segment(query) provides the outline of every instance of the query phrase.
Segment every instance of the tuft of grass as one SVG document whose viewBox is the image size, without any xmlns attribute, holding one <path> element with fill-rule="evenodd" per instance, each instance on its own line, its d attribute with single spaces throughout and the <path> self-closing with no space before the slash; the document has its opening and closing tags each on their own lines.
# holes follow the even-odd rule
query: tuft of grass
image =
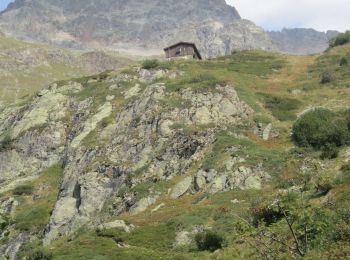
<svg viewBox="0 0 350 260">
<path fill-rule="evenodd" d="M 212 231 L 207 231 L 205 232 L 199 233 L 195 236 L 195 240 L 197 245 L 198 250 L 203 251 L 207 250 L 213 252 L 218 249 L 221 249 L 223 246 L 223 241 L 224 241 L 223 237 L 216 233 Z"/>
<path fill-rule="evenodd" d="M 179 92 L 181 89 L 188 88 L 195 91 L 212 91 L 214 90 L 216 85 L 225 85 L 224 81 L 220 80 L 215 76 L 211 74 L 207 74 L 197 73 L 197 74 L 185 76 L 178 79 L 171 80 L 166 86 L 166 90 L 169 92 Z"/>
<path fill-rule="evenodd" d="M 31 185 L 20 185 L 22 186 L 18 186 L 12 191 L 13 195 L 22 196 L 29 196 L 33 194 L 34 187 Z"/>
<path fill-rule="evenodd" d="M 12 140 L 12 138 L 10 133 L 6 133 L 2 138 L 0 142 L 0 153 L 3 150 L 7 150 L 11 148 Z"/>
<path fill-rule="evenodd" d="M 157 68 L 160 64 L 158 60 L 156 59 L 152 59 L 148 60 L 144 60 L 142 63 L 142 68 L 145 69 L 150 70 L 148 69 L 153 69 Z"/>
<path fill-rule="evenodd" d="M 282 69 L 286 65 L 286 61 L 280 56 L 265 52 L 261 51 L 239 51 L 234 53 L 228 57 L 228 65 L 227 70 L 242 73 L 250 74 L 262 77 L 273 73 Z"/>
<path fill-rule="evenodd" d="M 273 116 L 277 119 L 281 121 L 291 121 L 297 118 L 296 117 L 295 111 L 300 107 L 302 103 L 298 100 L 293 98 L 288 97 L 274 96 L 266 94 L 260 94 L 264 97 L 263 98 L 265 105 L 265 107 L 270 110 Z"/>
<path fill-rule="evenodd" d="M 32 194 L 36 197 L 34 201 L 32 197 L 23 197 L 21 192 L 17 192 L 16 196 L 20 203 L 15 212 L 13 220 L 17 228 L 21 230 L 29 231 L 34 233 L 38 233 L 43 231 L 49 220 L 52 209 L 53 210 L 59 191 L 59 186 L 63 171 L 62 167 L 62 163 L 58 163 L 42 172 L 38 179 L 27 185 Z M 35 192 L 33 189 L 35 187 Z M 26 187 L 25 191 L 27 191 Z"/>
</svg>

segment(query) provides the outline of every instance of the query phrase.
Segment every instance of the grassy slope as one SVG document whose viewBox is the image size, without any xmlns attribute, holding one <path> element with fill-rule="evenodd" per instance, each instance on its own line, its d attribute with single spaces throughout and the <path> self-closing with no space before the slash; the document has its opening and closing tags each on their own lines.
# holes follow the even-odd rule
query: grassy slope
<svg viewBox="0 0 350 260">
<path fill-rule="evenodd" d="M 48 45 L 23 42 L 12 38 L 2 37 L 0 35 L 0 65 L 2 61 L 13 61 L 13 65 L 18 62 L 17 58 L 12 57 L 11 52 L 32 52 L 30 51 L 41 49 L 44 57 L 40 57 L 41 61 L 41 65 L 35 66 L 27 66 L 21 62 L 18 63 L 20 69 L 14 67 L 10 69 L 4 68 L 0 73 L 0 109 L 2 103 L 9 104 L 32 95 L 50 83 L 54 81 L 73 78 L 91 74 L 89 65 L 82 61 L 78 64 L 79 59 L 83 53 L 76 51 L 72 51 L 54 48 Z M 112 59 L 118 59 L 122 65 L 131 63 L 133 58 L 111 52 L 106 54 Z M 57 62 L 54 57 L 46 54 L 56 50 L 59 51 L 64 55 L 70 59 L 70 61 Z M 75 63 L 70 62 L 76 59 Z"/>
<path fill-rule="evenodd" d="M 324 106 L 333 110 L 346 109 L 350 103 L 349 86 L 350 75 L 338 70 L 335 55 L 345 56 L 350 52 L 350 45 L 336 48 L 321 56 L 291 56 L 267 53 L 259 51 L 241 52 L 229 57 L 203 62 L 178 62 L 168 65 L 187 72 L 185 76 L 179 79 L 166 80 L 167 91 L 174 93 L 174 99 L 166 103 L 171 107 L 185 105 L 177 99 L 176 90 L 186 85 L 198 91 L 211 91 L 211 87 L 217 83 L 232 83 L 242 100 L 246 101 L 256 112 L 241 129 L 229 129 L 218 134 L 216 142 L 207 156 L 203 164 L 209 167 L 219 167 L 227 155 L 226 148 L 235 145 L 242 145 L 241 155 L 249 155 L 248 163 L 255 165 L 262 161 L 272 176 L 271 182 L 261 190 L 232 191 L 214 195 L 204 194 L 191 195 L 177 200 L 161 197 L 156 204 L 165 203 L 165 207 L 152 214 L 151 209 L 134 216 L 124 214 L 120 218 L 137 226 L 136 230 L 129 234 L 114 230 L 99 233 L 92 230 L 82 230 L 73 238 L 63 238 L 44 249 L 53 253 L 54 259 L 211 259 L 259 259 L 259 249 L 262 245 L 256 243 L 259 229 L 252 225 L 254 221 L 253 209 L 258 210 L 276 197 L 280 188 L 289 188 L 291 184 L 303 179 L 298 170 L 302 162 L 287 151 L 293 146 L 290 140 L 290 130 L 297 115 L 312 106 Z M 321 216 L 328 215 L 328 219 L 333 222 L 319 231 L 316 241 L 321 246 L 313 245 L 307 256 L 311 258 L 323 256 L 345 256 L 350 244 L 341 240 L 327 240 L 330 235 L 329 227 L 336 227 L 338 208 L 348 207 L 350 182 L 346 171 L 338 172 L 343 161 L 342 154 L 337 160 L 323 161 L 323 167 L 315 174 L 332 178 L 333 188 L 331 192 L 336 208 L 329 208 L 323 204 L 325 197 L 313 197 L 312 193 L 307 199 L 310 214 L 322 210 Z M 225 237 L 227 246 L 222 250 L 213 254 L 206 252 L 198 252 L 194 244 L 181 248 L 173 248 L 176 230 L 190 229 L 195 225 L 211 227 Z M 270 141 L 263 141 L 251 132 L 256 122 L 272 122 L 281 132 L 280 138 Z M 283 219 L 267 227 L 268 232 L 277 233 L 287 243 L 293 246 L 293 240 Z M 319 76 L 323 70 L 329 67 L 336 71 L 339 80 L 322 86 Z M 242 140 L 230 135 L 230 131 L 245 134 L 250 139 Z M 130 245 L 129 249 L 116 246 L 115 239 L 121 240 Z M 310 153 L 307 157 L 317 161 L 317 154 Z M 107 94 L 101 90 L 101 99 Z M 100 92 L 94 92 L 96 101 Z M 238 203 L 232 204 L 233 199 L 238 199 Z M 349 71 L 349 67 L 340 69 Z M 169 182 L 162 189 L 169 187 Z"/>
<path fill-rule="evenodd" d="M 123 219 L 139 227 L 129 235 L 115 230 L 100 234 L 92 231 L 82 231 L 76 240 L 69 242 L 64 239 L 53 244 L 51 249 L 57 259 L 76 259 L 93 255 L 94 257 L 104 259 L 118 258 L 125 259 L 202 259 L 259 258 L 255 246 L 256 229 L 246 224 L 241 218 L 252 222 L 252 207 L 272 200 L 276 195 L 277 188 L 283 186 L 288 178 L 298 178 L 298 170 L 292 161 L 299 162 L 286 152 L 292 146 L 289 135 L 292 124 L 297 114 L 312 106 L 324 106 L 334 110 L 345 109 L 350 103 L 347 86 L 340 87 L 333 84 L 321 85 L 319 75 L 324 67 L 322 60 L 339 52 L 344 54 L 349 52 L 350 45 L 333 50 L 321 57 L 313 56 L 302 57 L 271 54 L 258 51 L 238 53 L 230 57 L 201 62 L 180 62 L 173 65 L 187 72 L 187 77 L 167 82 L 168 91 L 172 92 L 185 85 L 200 91 L 208 91 L 213 84 L 226 82 L 234 85 L 240 97 L 252 106 L 257 111 L 245 129 L 237 129 L 251 138 L 243 142 L 229 135 L 225 131 L 220 133 L 211 153 L 206 159 L 211 167 L 220 166 L 220 161 L 225 159 L 225 148 L 239 144 L 244 147 L 242 154 L 249 155 L 252 166 L 263 160 L 273 175 L 272 182 L 260 191 L 232 191 L 214 195 L 202 194 L 187 196 L 178 200 L 173 200 L 163 197 L 157 203 L 163 203 L 167 206 L 152 214 L 151 209 L 135 216 L 123 215 Z M 194 225 L 209 226 L 225 236 L 228 245 L 225 249 L 213 255 L 207 252 L 197 252 L 194 245 L 178 249 L 172 247 L 176 230 L 189 229 Z M 265 142 L 250 133 L 255 121 L 265 121 L 271 122 L 280 129 L 281 139 Z M 270 227 L 271 232 L 276 231 L 288 241 L 293 241 L 283 220 Z M 342 163 L 341 159 L 323 162 L 325 169 L 319 174 L 327 174 Z M 129 244 L 131 248 L 118 248 L 111 238 L 118 238 Z M 334 188 L 334 192 L 341 190 L 340 197 L 348 196 L 343 187 L 348 184 L 343 183 Z M 308 256 L 312 257 L 329 249 L 325 246 L 310 252 Z M 310 200 L 310 204 L 317 209 L 323 198 Z M 183 104 L 175 99 L 167 104 L 174 106 Z M 344 249 L 336 249 L 340 256 L 349 245 L 344 245 Z M 239 199 L 238 205 L 230 202 L 234 199 Z M 349 77 L 343 75 L 342 82 L 346 82 Z M 319 73 L 312 70 L 315 66 L 319 68 Z M 334 63 L 327 63 L 326 66 L 335 67 Z M 275 97 L 280 102 L 269 102 Z M 339 198 L 339 204 L 344 205 L 344 201 Z M 335 244 L 330 248 L 335 248 Z"/>
<path fill-rule="evenodd" d="M 9 217 L 7 225 L 14 225 L 15 229 L 10 229 L 9 234 L 0 240 L 0 244 L 10 238 L 16 237 L 19 231 L 24 232 L 28 232 L 33 235 L 41 236 L 49 220 L 52 209 L 53 210 L 59 191 L 59 186 L 62 176 L 63 171 L 61 162 L 41 172 L 37 179 L 26 184 L 17 187 L 12 191 L 0 194 L 0 198 L 2 201 L 8 198 L 13 197 L 18 203 L 13 213 Z"/>
</svg>

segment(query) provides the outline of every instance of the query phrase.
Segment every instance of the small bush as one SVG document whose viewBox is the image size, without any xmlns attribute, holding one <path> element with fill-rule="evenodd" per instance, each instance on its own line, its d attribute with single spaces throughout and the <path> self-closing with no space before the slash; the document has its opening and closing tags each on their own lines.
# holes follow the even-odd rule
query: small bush
<svg viewBox="0 0 350 260">
<path fill-rule="evenodd" d="M 328 149 L 329 152 L 331 148 L 325 148 L 326 146 L 333 145 L 339 147 L 343 145 L 348 141 L 349 137 L 349 132 L 345 122 L 336 119 L 336 115 L 332 112 L 326 109 L 315 109 L 303 115 L 294 123 L 292 133 L 292 139 L 298 146 L 302 147 L 306 147 L 310 146 L 316 149 Z"/>
<path fill-rule="evenodd" d="M 330 47 L 334 47 L 347 44 L 348 43 L 350 43 L 350 31 L 347 31 L 347 32 L 340 34 L 334 38 L 330 41 Z"/>
<path fill-rule="evenodd" d="M 50 260 L 52 259 L 52 255 L 46 252 L 42 251 L 38 251 L 40 250 L 36 251 L 35 251 L 29 254 L 29 256 L 25 259 L 32 260 Z"/>
<path fill-rule="evenodd" d="M 346 172 L 350 172 L 350 163 L 346 163 L 348 164 L 344 164 L 341 168 L 341 171 Z"/>
<path fill-rule="evenodd" d="M 334 182 L 334 183 L 338 185 L 339 184 L 346 184 L 350 183 L 350 163 L 347 163 L 341 167 L 341 172 L 336 178 Z"/>
<path fill-rule="evenodd" d="M 318 177 L 315 183 L 315 187 L 318 195 L 325 195 L 333 188 L 332 179 L 330 176 L 324 175 L 319 177 Z"/>
<path fill-rule="evenodd" d="M 11 148 L 12 140 L 12 139 L 10 134 L 6 134 L 0 142 L 0 151 L 2 150 L 6 150 Z"/>
<path fill-rule="evenodd" d="M 323 84 L 327 84 L 333 82 L 335 80 L 335 76 L 333 72 L 326 70 L 328 71 L 324 71 L 321 75 L 321 79 L 320 83 Z"/>
<path fill-rule="evenodd" d="M 348 114 L 345 116 L 346 120 L 345 118 L 347 126 L 349 131 L 350 131 L 350 111 L 349 109 L 346 113 Z"/>
<path fill-rule="evenodd" d="M 262 205 L 264 206 L 256 206 L 252 208 L 253 220 L 254 225 L 257 227 L 262 220 L 267 226 L 268 226 L 279 221 L 279 220 L 283 218 L 283 215 L 277 207 L 266 206 Z"/>
<path fill-rule="evenodd" d="M 339 64 L 341 66 L 347 66 L 348 64 L 348 60 L 344 57 L 342 57 Z"/>
<path fill-rule="evenodd" d="M 218 249 L 221 249 L 223 245 L 224 239 L 218 234 L 211 231 L 207 231 L 205 232 L 199 233 L 195 236 L 195 240 L 198 250 L 203 251 L 209 251 L 213 252 Z"/>
<path fill-rule="evenodd" d="M 152 60 L 146 60 L 142 62 L 142 68 L 145 69 L 153 69 L 157 68 L 160 64 L 158 60 L 154 59 L 150 59 Z"/>
<path fill-rule="evenodd" d="M 338 157 L 339 151 L 338 147 L 334 144 L 326 144 L 322 149 L 321 159 L 323 160 L 328 159 L 334 159 Z"/>
<path fill-rule="evenodd" d="M 32 195 L 33 193 L 33 187 L 29 185 L 20 185 L 22 186 L 18 186 L 13 190 L 13 194 L 16 195 L 20 196 L 23 195 L 27 195 L 25 196 Z"/>
</svg>

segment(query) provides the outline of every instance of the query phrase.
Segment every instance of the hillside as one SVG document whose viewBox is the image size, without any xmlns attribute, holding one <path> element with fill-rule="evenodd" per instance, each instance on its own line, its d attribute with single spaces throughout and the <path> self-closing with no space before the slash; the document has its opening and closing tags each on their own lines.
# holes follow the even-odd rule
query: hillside
<svg viewBox="0 0 350 260">
<path fill-rule="evenodd" d="M 349 256 L 349 175 L 350 149 L 348 140 L 338 139 L 340 147 L 333 147 L 332 131 L 324 147 L 298 147 L 291 140 L 291 130 L 313 108 L 322 107 L 333 112 L 318 112 L 335 117 L 337 121 L 324 121 L 325 133 L 335 126 L 350 125 L 349 66 L 343 60 L 350 60 L 350 44 L 332 48 L 323 55 L 298 57 L 258 51 L 245 51 L 209 61 L 146 62 L 141 66 L 132 66 L 88 77 L 57 81 L 20 105 L 0 110 L 1 242 L 0 251 L 3 256 L 51 256 L 55 259 L 233 259 L 289 259 L 304 256 L 308 259 L 323 258 L 344 259 Z M 339 128 L 346 139 L 349 135 L 349 129 Z M 317 127 L 311 134 L 319 138 Z"/>
<path fill-rule="evenodd" d="M 324 33 L 304 29 L 295 42 L 293 33 L 289 31 L 281 33 L 268 33 L 252 22 L 241 18 L 237 10 L 233 7 L 228 5 L 225 0 L 178 0 L 175 7 L 173 1 L 169 0 L 128 1 L 120 0 L 77 0 L 73 1 L 39 0 L 24 1 L 16 0 L 9 8 L 0 14 L 0 29 L 9 35 L 19 39 L 38 42 L 44 42 L 62 47 L 80 49 L 98 48 L 118 50 L 135 54 L 160 54 L 165 47 L 180 41 L 195 42 L 205 57 L 216 57 L 230 54 L 233 49 L 252 49 L 273 50 L 299 54 L 320 53 L 327 47 L 328 39 Z"/>
<path fill-rule="evenodd" d="M 19 100 L 27 95 L 31 95 L 40 89 L 46 86 L 52 81 L 93 74 L 116 68 L 125 66 L 131 63 L 131 59 L 120 54 L 111 52 L 93 51 L 78 52 L 61 49 L 42 44 L 34 44 L 20 41 L 0 34 L 0 80 L 1 84 L 0 93 L 0 108 L 4 105 Z"/>
</svg>

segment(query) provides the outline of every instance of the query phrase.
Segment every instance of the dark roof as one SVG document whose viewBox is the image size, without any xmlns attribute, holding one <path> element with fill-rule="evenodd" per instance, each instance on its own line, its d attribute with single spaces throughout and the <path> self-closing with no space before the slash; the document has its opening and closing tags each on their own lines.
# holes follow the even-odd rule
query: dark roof
<svg viewBox="0 0 350 260">
<path fill-rule="evenodd" d="M 190 42 L 179 42 L 175 44 L 165 48 L 164 51 L 166 51 L 170 49 L 174 48 L 180 45 L 189 45 L 193 47 L 196 53 L 199 58 L 199 59 L 203 59 L 202 58 L 195 44 Z"/>
</svg>

